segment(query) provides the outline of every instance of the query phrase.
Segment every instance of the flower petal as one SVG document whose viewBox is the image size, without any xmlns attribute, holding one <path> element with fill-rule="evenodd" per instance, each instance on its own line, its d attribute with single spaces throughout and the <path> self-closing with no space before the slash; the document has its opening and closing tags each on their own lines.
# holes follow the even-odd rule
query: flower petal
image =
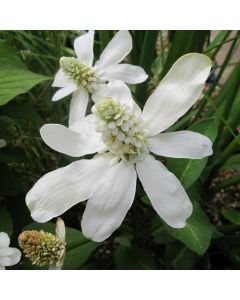
<svg viewBox="0 0 240 300">
<path fill-rule="evenodd" d="M 0 270 L 5 270 L 5 266 L 4 266 L 0 264 Z"/>
<path fill-rule="evenodd" d="M 99 60 L 96 62 L 96 66 L 102 69 L 103 69 L 111 65 L 116 64 L 122 61 L 132 49 L 132 39 L 130 33 L 127 31 L 119 31 L 113 38 L 106 47 L 102 53 Z"/>
<path fill-rule="evenodd" d="M 115 100 L 120 102 L 120 104 L 129 106 L 133 106 L 137 112 L 138 110 L 139 114 L 141 111 L 139 107 L 133 99 L 132 96 L 131 92 L 128 86 L 123 82 L 118 80 L 113 80 L 115 81 L 112 81 L 107 84 L 101 84 L 97 90 L 92 96 L 94 102 L 96 103 L 100 101 L 105 98 L 109 97 Z"/>
<path fill-rule="evenodd" d="M 66 76 L 62 70 L 63 69 L 59 69 L 55 76 L 52 86 L 55 87 L 64 87 L 73 82 Z"/>
<path fill-rule="evenodd" d="M 0 232 L 0 249 L 9 247 L 10 243 L 10 239 L 7 233 L 3 232 Z"/>
<path fill-rule="evenodd" d="M 21 253 L 19 249 L 15 248 L 10 248 L 12 249 L 12 253 L 9 257 L 11 261 L 9 265 L 10 266 L 12 266 L 16 264 L 20 261 L 21 257 Z"/>
<path fill-rule="evenodd" d="M 156 154 L 168 157 L 180 158 L 201 159 L 207 156 L 212 155 L 212 143 L 209 138 L 199 133 L 188 131 L 177 131 L 179 132 L 167 133 L 163 133 L 153 137 L 149 138 L 148 141 L 150 151 Z"/>
<path fill-rule="evenodd" d="M 110 66 L 106 69 L 105 69 L 102 76 L 103 80 L 109 81 L 114 80 L 121 80 L 127 83 L 134 84 L 140 83 L 145 81 L 146 80 L 148 76 L 145 72 L 143 68 L 136 66 L 128 64 L 117 64 L 115 65 Z"/>
<path fill-rule="evenodd" d="M 153 136 L 165 130 L 179 119 L 183 115 L 188 111 L 190 107 L 194 104 L 201 94 L 206 80 L 208 77 L 211 69 L 212 61 L 205 55 L 196 53 L 192 53 L 183 56 L 176 61 L 168 73 L 147 101 L 144 107 L 142 116 L 148 127 L 149 131 L 149 136 Z"/>
<path fill-rule="evenodd" d="M 192 214 L 192 205 L 187 194 L 178 179 L 171 173 L 165 168 L 161 162 L 156 160 L 153 156 L 147 155 L 144 161 L 138 162 L 136 166 L 137 173 L 145 191 L 147 194 L 154 208 L 159 215 L 166 223 L 172 227 L 177 228 L 181 228 L 185 226 L 186 219 Z"/>
<path fill-rule="evenodd" d="M 89 154 L 95 153 L 99 151 L 103 151 L 105 149 L 105 145 L 101 140 L 101 134 L 95 131 L 94 115 L 89 115 L 80 121 L 75 123 L 69 128 L 59 124 L 47 124 L 43 126 L 40 130 L 41 137 L 47 145 L 56 151 L 66 154 L 73 157 L 79 157 L 84 155 Z M 81 129 L 81 133 L 76 131 Z"/>
<path fill-rule="evenodd" d="M 58 238 L 64 243 L 65 243 L 66 237 L 66 231 L 64 222 L 59 216 L 56 223 L 56 233 Z"/>
<path fill-rule="evenodd" d="M 133 165 L 125 161 L 121 161 L 120 163 L 105 172 L 101 180 L 90 195 L 82 220 L 82 231 L 85 236 L 95 241 L 99 242 L 104 240 L 110 236 L 121 224 L 127 212 L 130 208 L 134 199 L 136 187 L 136 172 Z"/>
<path fill-rule="evenodd" d="M 69 119 L 69 125 L 71 125 L 77 121 L 81 120 L 85 115 L 86 113 L 89 97 L 89 95 L 87 91 L 84 89 L 80 88 L 76 91 L 75 91 L 71 100 L 70 106 Z"/>
<path fill-rule="evenodd" d="M 62 214 L 74 205 L 87 199 L 91 191 L 102 176 L 102 174 L 111 162 L 112 156 L 108 154 L 103 154 L 99 155 L 96 155 L 93 159 L 76 161 L 65 167 L 58 169 L 46 174 L 41 178 L 39 179 L 28 193 L 26 197 L 26 203 L 31 213 L 33 219 L 39 222 L 45 222 L 53 218 Z"/>
<path fill-rule="evenodd" d="M 57 101 L 67 96 L 77 90 L 78 88 L 75 83 L 71 83 L 73 82 L 70 83 L 66 86 L 58 90 L 53 96 L 52 101 Z"/>
<path fill-rule="evenodd" d="M 90 67 L 92 66 L 93 59 L 94 55 L 93 51 L 94 39 L 94 31 L 90 31 L 87 33 L 82 35 L 76 39 L 74 41 L 74 48 L 78 58 L 81 63 L 86 65 Z"/>
</svg>

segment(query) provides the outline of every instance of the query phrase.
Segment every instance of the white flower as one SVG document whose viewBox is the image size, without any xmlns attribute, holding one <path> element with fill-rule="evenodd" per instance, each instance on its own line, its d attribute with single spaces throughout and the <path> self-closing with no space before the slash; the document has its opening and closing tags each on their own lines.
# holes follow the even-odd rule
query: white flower
<svg viewBox="0 0 240 300">
<path fill-rule="evenodd" d="M 18 238 L 19 245 L 22 249 L 26 257 L 27 257 L 31 260 L 33 265 L 44 266 L 49 266 L 49 269 L 54 270 L 60 270 L 63 265 L 66 251 L 65 232 L 65 225 L 62 219 L 58 217 L 56 225 L 56 235 L 51 234 L 51 233 L 40 230 L 41 231 L 33 230 L 23 231 Z"/>
<path fill-rule="evenodd" d="M 0 270 L 4 270 L 6 266 L 12 266 L 16 264 L 20 261 L 21 256 L 21 252 L 16 248 L 9 247 L 10 243 L 10 239 L 7 233 L 1 232 L 0 233 Z"/>
<path fill-rule="evenodd" d="M 70 125 L 79 120 L 85 115 L 89 97 L 89 93 L 93 93 L 104 83 L 113 80 L 121 80 L 127 83 L 135 84 L 140 83 L 146 80 L 147 76 L 145 72 L 141 67 L 128 64 L 119 64 L 129 53 L 132 48 L 132 38 L 128 31 L 119 31 L 105 48 L 96 64 L 92 67 L 94 55 L 93 53 L 94 37 L 94 31 L 89 31 L 89 32 L 78 37 L 74 42 L 74 48 L 78 58 L 70 57 L 62 57 L 60 60 L 60 69 L 56 74 L 53 86 L 61 88 L 54 94 L 52 101 L 57 101 L 72 93 L 73 95 L 70 106 L 69 125 Z"/>
<path fill-rule="evenodd" d="M 136 187 L 136 180 L 138 176 L 155 210 L 166 223 L 173 227 L 178 228 L 184 227 L 186 220 L 192 213 L 192 205 L 187 194 L 178 179 L 164 167 L 162 163 L 149 153 L 153 153 L 169 157 L 199 159 L 212 154 L 212 143 L 208 138 L 198 133 L 187 131 L 182 131 L 170 133 L 161 133 L 183 116 L 199 97 L 201 93 L 211 68 L 211 61 L 207 56 L 200 54 L 188 54 L 178 60 L 147 101 L 142 112 L 132 98 L 129 90 L 125 84 L 118 81 L 110 83 L 96 93 L 94 98 L 96 102 L 92 114 L 75 123 L 71 128 L 56 124 L 48 124 L 42 127 L 40 132 L 43 139 L 52 149 L 71 156 L 76 157 L 98 152 L 92 159 L 83 159 L 44 175 L 27 194 L 26 201 L 33 218 L 39 222 L 45 222 L 56 216 L 60 215 L 77 203 L 89 199 L 82 219 L 82 230 L 85 236 L 95 241 L 102 241 L 111 235 L 121 224 L 134 199 Z"/>
</svg>

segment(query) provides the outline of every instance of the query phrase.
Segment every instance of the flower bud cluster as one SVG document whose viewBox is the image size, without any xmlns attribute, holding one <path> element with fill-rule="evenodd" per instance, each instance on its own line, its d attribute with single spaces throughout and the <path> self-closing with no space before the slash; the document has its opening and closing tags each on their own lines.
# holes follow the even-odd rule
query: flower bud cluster
<svg viewBox="0 0 240 300">
<path fill-rule="evenodd" d="M 78 59 L 73 57 L 61 57 L 60 60 L 60 66 L 63 71 L 67 77 L 73 80 L 77 85 L 87 89 L 89 91 L 88 92 L 92 93 L 94 89 L 95 85 L 98 80 L 95 72 L 96 71 L 91 68 L 85 65 L 80 63 Z"/>
<path fill-rule="evenodd" d="M 146 152 L 146 143 L 144 130 L 144 126 L 141 119 L 134 110 L 126 105 L 120 105 L 120 102 L 115 101 L 111 98 L 104 98 L 93 107 L 93 111 L 97 118 L 96 130 L 102 133 L 102 138 L 103 142 L 107 145 L 110 152 L 111 152 L 120 158 L 127 160 L 134 161 L 138 159 L 138 156 Z"/>
<path fill-rule="evenodd" d="M 33 264 L 40 266 L 49 266 L 61 264 L 63 258 L 65 254 L 65 246 L 63 242 L 56 236 L 50 233 L 46 232 L 42 230 L 40 231 L 33 230 L 31 231 L 25 231 L 20 234 L 18 239 L 19 245 L 22 249 L 25 255 L 31 260 Z"/>
</svg>

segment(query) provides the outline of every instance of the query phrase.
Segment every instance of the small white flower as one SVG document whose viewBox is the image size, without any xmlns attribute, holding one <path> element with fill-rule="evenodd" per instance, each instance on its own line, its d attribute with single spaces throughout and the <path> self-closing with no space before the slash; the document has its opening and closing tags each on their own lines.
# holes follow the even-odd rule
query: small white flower
<svg viewBox="0 0 240 300">
<path fill-rule="evenodd" d="M 93 67 L 93 60 L 94 56 L 93 52 L 94 40 L 94 31 L 89 31 L 89 32 L 78 37 L 74 42 L 74 48 L 78 58 L 70 57 L 62 57 L 60 60 L 60 69 L 56 74 L 53 86 L 61 88 L 54 95 L 52 100 L 55 101 L 59 100 L 72 93 L 73 95 L 70 106 L 69 125 L 70 125 L 79 120 L 85 115 L 89 97 L 89 93 L 94 93 L 103 83 L 114 80 L 121 80 L 127 83 L 135 84 L 145 81 L 148 77 L 145 72 L 141 67 L 128 64 L 119 64 L 129 53 L 132 48 L 132 38 L 128 31 L 119 31 L 109 43 L 102 53 L 98 61 L 97 61 Z"/>
<path fill-rule="evenodd" d="M 16 248 L 9 247 L 10 243 L 10 239 L 7 233 L 1 232 L 0 233 L 0 270 L 4 270 L 6 266 L 12 266 L 16 264 L 20 261 L 21 256 L 21 252 Z"/>
<path fill-rule="evenodd" d="M 83 159 L 44 175 L 27 194 L 26 201 L 33 218 L 40 222 L 45 222 L 56 216 L 60 215 L 77 203 L 89 199 L 82 219 L 82 230 L 85 236 L 95 241 L 102 241 L 111 235 L 121 224 L 134 199 L 136 187 L 136 180 L 138 176 L 155 210 L 167 224 L 178 229 L 184 227 L 186 220 L 192 213 L 192 205 L 187 194 L 178 179 L 158 160 L 153 157 L 151 153 L 169 157 L 199 159 L 212 154 L 212 143 L 206 136 L 190 131 L 182 131 L 170 133 L 161 133 L 183 116 L 200 96 L 211 67 L 211 61 L 207 56 L 200 54 L 188 54 L 178 60 L 147 101 L 142 111 L 133 100 L 129 88 L 123 83 L 118 81 L 110 83 L 94 94 L 95 105 L 92 110 L 92 114 L 73 124 L 71 128 L 56 124 L 48 124 L 42 127 L 40 132 L 43 139 L 52 149 L 71 156 L 76 157 L 98 152 L 92 159 Z"/>
</svg>

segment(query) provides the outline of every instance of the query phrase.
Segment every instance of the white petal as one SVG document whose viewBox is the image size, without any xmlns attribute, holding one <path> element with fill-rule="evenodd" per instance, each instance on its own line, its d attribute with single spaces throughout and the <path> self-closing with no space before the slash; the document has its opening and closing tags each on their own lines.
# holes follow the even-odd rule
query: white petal
<svg viewBox="0 0 240 300">
<path fill-rule="evenodd" d="M 52 86 L 55 87 L 64 87 L 71 83 L 72 81 L 66 76 L 62 70 L 63 69 L 59 69 L 55 76 Z"/>
<path fill-rule="evenodd" d="M 147 101 L 144 107 L 142 116 L 148 127 L 150 136 L 156 135 L 166 129 L 174 123 L 184 114 L 188 111 L 190 107 L 194 104 L 201 94 L 205 83 L 210 73 L 212 62 L 208 57 L 202 54 L 192 53 L 183 56 L 176 61 L 168 73 Z"/>
<path fill-rule="evenodd" d="M 94 39 L 94 31 L 90 31 L 87 33 L 82 35 L 76 39 L 75 38 L 74 44 L 74 48 L 78 58 L 81 63 L 86 65 L 88 66 L 92 66 L 93 59 L 94 55 L 93 51 Z"/>
<path fill-rule="evenodd" d="M 31 213 L 33 219 L 39 222 L 45 222 L 53 218 L 62 214 L 74 205 L 87 199 L 91 191 L 99 180 L 105 170 L 111 162 L 113 156 L 106 154 L 95 156 L 93 159 L 76 161 L 67 166 L 48 173 L 38 180 L 33 187 L 28 193 L 26 197 L 26 203 Z"/>
<path fill-rule="evenodd" d="M 56 224 L 56 233 L 59 239 L 64 243 L 65 243 L 66 232 L 65 227 L 64 221 L 59 217 L 58 218 Z"/>
<path fill-rule="evenodd" d="M 97 103 L 98 102 L 105 98 L 109 97 L 115 100 L 120 102 L 123 105 L 127 104 L 126 105 L 130 106 L 135 105 L 135 102 L 132 97 L 131 92 L 128 86 L 123 82 L 118 80 L 115 80 L 108 83 L 109 84 L 104 84 L 100 85 L 96 92 L 92 95 L 93 101 Z"/>
<path fill-rule="evenodd" d="M 5 270 L 5 266 L 4 266 L 0 264 L 0 270 Z"/>
<path fill-rule="evenodd" d="M 166 223 L 172 227 L 177 228 L 181 228 L 185 226 L 186 219 L 192 214 L 192 205 L 187 194 L 178 179 L 163 166 L 163 164 L 150 155 L 147 155 L 145 160 L 136 164 L 137 173 L 145 191 L 147 194 L 154 208 L 159 215 Z"/>
<path fill-rule="evenodd" d="M 127 83 L 134 84 L 140 83 L 145 81 L 146 80 L 148 76 L 145 72 L 143 68 L 136 66 L 128 64 L 117 64 L 111 66 L 104 70 L 103 75 L 102 75 L 104 80 L 108 81 L 115 80 L 121 80 Z"/>
<path fill-rule="evenodd" d="M 88 92 L 84 89 L 79 88 L 77 91 L 75 91 L 71 100 L 70 106 L 69 119 L 69 125 L 70 125 L 80 120 L 85 116 L 87 108 L 89 96 Z"/>
<path fill-rule="evenodd" d="M 13 248 L 9 247 L 5 248 L 0 248 L 0 257 L 3 256 L 8 256 L 12 254 L 13 252 Z"/>
<path fill-rule="evenodd" d="M 132 48 L 132 39 L 130 33 L 127 31 L 119 31 L 113 38 L 106 47 L 102 53 L 100 57 L 99 61 L 96 62 L 96 66 L 97 66 L 102 69 L 106 68 L 108 66 L 119 63 L 120 62 L 128 55 Z"/>
<path fill-rule="evenodd" d="M 110 236 L 121 224 L 127 212 L 130 208 L 134 199 L 136 187 L 136 172 L 134 166 L 127 162 L 121 161 L 119 164 L 109 169 L 105 174 L 90 196 L 82 219 L 82 231 L 85 236 L 95 241 L 99 242 L 104 240 Z"/>
<path fill-rule="evenodd" d="M 79 157 L 88 154 L 96 153 L 105 149 L 105 145 L 101 140 L 101 134 L 95 131 L 94 115 L 89 115 L 80 121 L 75 123 L 69 128 L 59 124 L 47 124 L 43 126 L 40 130 L 41 137 L 47 145 L 56 151 L 66 154 L 73 157 Z M 81 133 L 75 131 L 81 129 Z"/>
<path fill-rule="evenodd" d="M 10 248 L 14 251 L 12 253 L 9 257 L 11 261 L 12 262 L 8 265 L 11 266 L 12 266 L 16 264 L 20 261 L 21 257 L 21 253 L 19 249 L 15 248 Z"/>
<path fill-rule="evenodd" d="M 164 156 L 169 157 L 181 158 L 200 159 L 212 155 L 212 143 L 209 138 L 199 133 L 188 131 L 177 131 L 179 132 L 167 133 L 163 133 L 148 139 L 149 148 L 151 152 Z"/>
<path fill-rule="evenodd" d="M 6 266 L 10 266 L 11 264 L 11 259 L 9 257 L 5 256 L 1 257 L 0 258 L 0 265 Z"/>
<path fill-rule="evenodd" d="M 67 96 L 72 93 L 78 89 L 76 85 L 75 84 L 71 82 L 71 83 L 64 87 L 58 90 L 53 96 L 52 101 L 57 101 Z"/>
<path fill-rule="evenodd" d="M 7 233 L 3 232 L 0 232 L 0 249 L 5 248 L 7 248 L 8 247 L 10 243 L 10 239 Z"/>
</svg>

